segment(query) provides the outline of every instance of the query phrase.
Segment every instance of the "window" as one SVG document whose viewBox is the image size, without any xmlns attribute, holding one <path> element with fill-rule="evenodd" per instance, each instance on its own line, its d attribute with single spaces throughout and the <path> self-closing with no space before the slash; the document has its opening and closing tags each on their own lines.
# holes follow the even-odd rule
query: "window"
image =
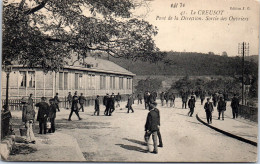
<svg viewBox="0 0 260 164">
<path fill-rule="evenodd" d="M 119 77 L 119 89 L 124 89 L 123 78 L 124 77 Z"/>
<path fill-rule="evenodd" d="M 64 89 L 68 89 L 68 72 L 64 72 Z"/>
<path fill-rule="evenodd" d="M 63 72 L 59 72 L 59 89 L 62 90 L 63 90 Z"/>
<path fill-rule="evenodd" d="M 104 75 L 100 75 L 100 89 L 106 89 L 106 76 Z"/>
<path fill-rule="evenodd" d="M 79 74 L 77 73 L 75 73 L 75 89 L 78 89 L 79 88 L 79 84 L 78 86 L 79 82 Z"/>
<path fill-rule="evenodd" d="M 35 72 L 33 71 L 28 71 L 28 77 L 29 83 L 29 87 L 33 87 L 34 89 L 35 85 Z M 26 80 L 25 79 L 25 81 L 26 81 Z"/>
<path fill-rule="evenodd" d="M 83 74 L 78 74 L 79 78 L 78 77 L 79 85 L 78 83 L 79 89 L 83 89 Z"/>
<path fill-rule="evenodd" d="M 110 76 L 110 89 L 115 89 L 115 76 Z"/>
<path fill-rule="evenodd" d="M 95 75 L 93 74 L 89 74 L 88 77 L 88 85 L 87 83 L 88 89 L 95 89 Z"/>
<path fill-rule="evenodd" d="M 132 79 L 131 78 L 127 78 L 127 89 L 131 89 L 132 87 Z"/>
<path fill-rule="evenodd" d="M 27 86 L 26 83 L 27 79 L 26 78 L 26 71 L 20 71 L 19 74 L 19 83 L 20 87 L 26 87 Z"/>
</svg>

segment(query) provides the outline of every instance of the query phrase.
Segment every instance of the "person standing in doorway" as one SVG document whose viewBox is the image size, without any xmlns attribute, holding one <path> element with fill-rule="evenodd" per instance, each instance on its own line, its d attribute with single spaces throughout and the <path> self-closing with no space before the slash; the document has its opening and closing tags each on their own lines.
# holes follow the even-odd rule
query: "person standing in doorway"
<svg viewBox="0 0 260 164">
<path fill-rule="evenodd" d="M 193 96 L 192 95 L 188 102 L 188 107 L 190 108 L 190 112 L 189 110 L 188 114 L 191 118 L 194 112 L 195 104 L 195 97 Z"/>
<path fill-rule="evenodd" d="M 47 102 L 46 103 L 46 99 L 47 98 L 43 97 L 41 98 L 41 102 L 38 103 L 34 106 L 39 107 L 38 113 L 37 116 L 37 121 L 39 121 L 39 134 L 42 134 L 42 129 L 44 134 L 46 134 L 47 130 L 47 127 L 46 122 L 47 124 L 47 119 L 49 112 L 49 106 Z"/>
<path fill-rule="evenodd" d="M 207 98 L 207 102 L 205 103 L 204 107 L 206 114 L 206 116 L 208 124 L 211 124 L 212 122 L 212 113 L 214 110 L 212 102 L 210 102 L 210 98 Z"/>
<path fill-rule="evenodd" d="M 54 98 L 54 102 L 56 106 L 56 107 L 60 113 L 59 105 L 60 101 L 58 95 L 58 93 L 56 93 L 56 96 Z"/>
<path fill-rule="evenodd" d="M 33 131 L 33 126 L 35 119 L 35 112 L 32 106 L 33 105 L 31 105 L 27 102 L 25 98 L 22 98 L 21 102 L 23 105 L 22 116 L 22 120 L 25 124 L 26 130 L 26 142 L 27 144 L 31 143 L 35 144 L 35 137 Z"/>
<path fill-rule="evenodd" d="M 83 113 L 84 111 L 84 106 L 86 99 L 83 95 L 83 94 L 82 92 L 80 97 L 79 95 L 79 103 L 80 105 L 79 112 L 81 108 Z"/>
</svg>

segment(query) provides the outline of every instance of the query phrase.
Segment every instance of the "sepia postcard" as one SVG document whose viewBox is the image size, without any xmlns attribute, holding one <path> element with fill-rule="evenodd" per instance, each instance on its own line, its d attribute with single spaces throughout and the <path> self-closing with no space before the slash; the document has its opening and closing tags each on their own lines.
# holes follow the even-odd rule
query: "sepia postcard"
<svg viewBox="0 0 260 164">
<path fill-rule="evenodd" d="M 2 161 L 29 162 L 157 162 L 258 162 L 258 86 L 259 44 L 259 1 L 253 0 L 3 0 L 2 4 L 1 85 L 1 141 L 0 152 Z"/>
</svg>

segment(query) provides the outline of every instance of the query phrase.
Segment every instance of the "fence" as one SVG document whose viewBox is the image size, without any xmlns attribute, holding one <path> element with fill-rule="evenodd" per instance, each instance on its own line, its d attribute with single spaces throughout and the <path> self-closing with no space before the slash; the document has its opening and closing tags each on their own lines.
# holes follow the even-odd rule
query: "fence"
<svg viewBox="0 0 260 164">
<path fill-rule="evenodd" d="M 23 105 L 21 104 L 21 100 L 19 99 L 10 99 L 8 100 L 9 110 L 22 110 Z M 67 100 L 67 97 L 62 97 L 64 98 L 59 98 L 60 100 L 59 107 L 62 108 L 69 108 L 69 104 Z M 94 104 L 95 98 L 97 97 L 93 96 L 91 97 L 86 97 L 86 100 L 84 105 L 87 106 L 93 106 Z M 40 98 L 35 98 L 37 99 L 33 99 L 34 104 L 35 104 L 41 101 Z M 127 95 L 121 95 L 122 97 L 122 101 L 126 101 L 127 99 Z M 100 104 L 102 104 L 103 98 L 105 96 L 100 96 Z M 2 100 L 2 104 L 5 104 L 6 101 L 4 100 Z M 47 101 L 51 98 L 47 97 Z"/>
<path fill-rule="evenodd" d="M 242 117 L 246 119 L 248 119 L 255 122 L 258 122 L 258 109 L 257 107 L 253 107 L 242 105 L 239 106 L 238 114 Z"/>
</svg>

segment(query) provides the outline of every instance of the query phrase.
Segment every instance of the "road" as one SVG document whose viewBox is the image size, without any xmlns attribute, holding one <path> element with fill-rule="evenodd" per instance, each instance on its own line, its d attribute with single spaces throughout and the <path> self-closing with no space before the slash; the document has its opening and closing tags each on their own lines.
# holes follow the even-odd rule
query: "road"
<svg viewBox="0 0 260 164">
<path fill-rule="evenodd" d="M 228 137 L 209 128 L 197 121 L 195 115 L 198 111 L 202 111 L 203 107 L 197 101 L 195 111 L 193 117 L 187 117 L 188 109 L 181 109 L 181 100 L 177 99 L 175 108 L 162 107 L 158 104 L 161 116 L 161 131 L 164 147 L 159 149 L 157 154 L 147 153 L 147 148 L 144 142 L 144 126 L 148 111 L 144 109 L 144 105 L 133 104 L 134 113 L 127 113 L 126 108 L 117 108 L 112 116 L 103 116 L 104 106 L 101 107 L 101 116 L 93 116 L 94 111 L 93 107 L 86 107 L 85 112 L 80 112 L 80 116 L 84 119 L 79 121 L 75 115 L 72 116 L 72 122 L 67 121 L 70 110 L 63 109 L 57 113 L 56 125 L 57 131 L 75 138 L 87 162 L 88 161 L 112 161 L 116 162 L 120 161 L 129 162 L 219 162 L 245 162 L 256 161 L 257 155 L 257 147 L 248 144 Z M 121 106 L 125 106 L 125 103 L 121 103 Z"/>
</svg>

